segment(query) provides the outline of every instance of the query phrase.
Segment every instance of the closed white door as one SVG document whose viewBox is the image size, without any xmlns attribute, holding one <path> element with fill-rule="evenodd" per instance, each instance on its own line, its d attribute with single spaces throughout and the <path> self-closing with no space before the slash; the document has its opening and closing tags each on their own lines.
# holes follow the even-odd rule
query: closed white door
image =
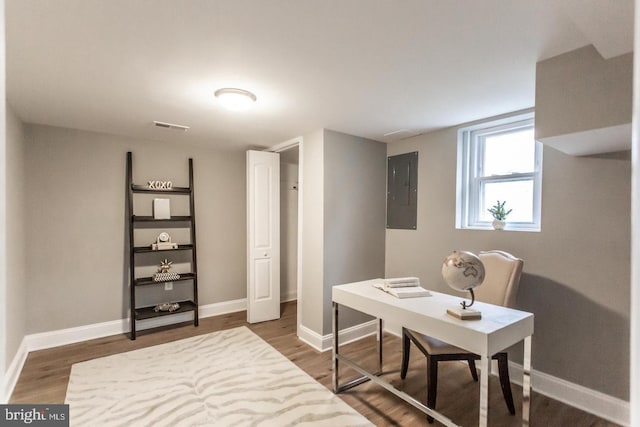
<svg viewBox="0 0 640 427">
<path fill-rule="evenodd" d="M 280 220 L 279 153 L 248 150 L 247 155 L 247 237 L 248 243 L 247 264 L 247 322 L 253 323 L 276 319 L 280 318 Z"/>
</svg>

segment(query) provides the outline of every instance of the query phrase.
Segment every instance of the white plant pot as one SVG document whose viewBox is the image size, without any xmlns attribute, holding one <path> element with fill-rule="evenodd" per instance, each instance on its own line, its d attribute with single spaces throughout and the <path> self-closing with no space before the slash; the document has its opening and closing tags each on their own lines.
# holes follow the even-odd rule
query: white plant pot
<svg viewBox="0 0 640 427">
<path fill-rule="evenodd" d="M 493 228 L 496 230 L 503 230 L 505 226 L 506 222 L 502 220 L 494 219 L 492 223 Z"/>
</svg>

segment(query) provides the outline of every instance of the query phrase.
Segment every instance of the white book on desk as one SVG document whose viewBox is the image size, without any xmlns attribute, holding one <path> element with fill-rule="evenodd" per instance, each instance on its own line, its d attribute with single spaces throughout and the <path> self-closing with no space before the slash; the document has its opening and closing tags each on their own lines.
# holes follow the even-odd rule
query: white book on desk
<svg viewBox="0 0 640 427">
<path fill-rule="evenodd" d="M 411 287 L 420 286 L 419 278 L 415 277 L 403 277 L 401 278 L 390 278 L 384 279 L 384 285 L 385 289 L 390 288 L 407 287 Z"/>
<path fill-rule="evenodd" d="M 429 291 L 425 289 L 420 286 L 413 286 L 401 287 L 393 288 L 385 287 L 383 283 L 377 283 L 373 285 L 373 286 L 379 289 L 392 295 L 397 298 L 405 298 L 426 297 L 431 295 Z"/>
</svg>

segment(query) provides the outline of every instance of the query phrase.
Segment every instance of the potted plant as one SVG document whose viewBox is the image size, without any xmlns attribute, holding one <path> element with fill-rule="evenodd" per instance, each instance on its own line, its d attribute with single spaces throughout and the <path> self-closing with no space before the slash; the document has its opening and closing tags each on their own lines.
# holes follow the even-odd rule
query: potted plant
<svg viewBox="0 0 640 427">
<path fill-rule="evenodd" d="M 495 230 L 502 230 L 504 229 L 506 217 L 511 213 L 512 209 L 506 211 L 504 206 L 505 206 L 506 201 L 501 202 L 498 200 L 496 204 L 488 210 L 494 218 L 492 225 Z"/>
</svg>

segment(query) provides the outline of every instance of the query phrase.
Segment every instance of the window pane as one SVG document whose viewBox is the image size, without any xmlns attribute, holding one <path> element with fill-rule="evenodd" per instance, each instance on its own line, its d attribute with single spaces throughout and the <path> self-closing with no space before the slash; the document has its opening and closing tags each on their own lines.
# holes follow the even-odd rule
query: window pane
<svg viewBox="0 0 640 427">
<path fill-rule="evenodd" d="M 535 168 L 535 150 L 534 129 L 531 127 L 513 131 L 495 134 L 486 136 L 483 140 L 484 156 L 484 166 L 482 169 L 482 176 L 503 175 L 514 173 L 520 173 L 533 172 Z"/>
<path fill-rule="evenodd" d="M 488 211 L 498 200 L 502 201 L 506 201 L 505 210 L 514 209 L 507 217 L 507 222 L 532 222 L 533 218 L 532 214 L 533 210 L 533 180 L 529 180 L 513 181 L 486 182 L 481 184 L 481 201 L 479 205 L 480 210 L 478 217 L 480 221 L 492 221 L 493 217 Z"/>
</svg>

